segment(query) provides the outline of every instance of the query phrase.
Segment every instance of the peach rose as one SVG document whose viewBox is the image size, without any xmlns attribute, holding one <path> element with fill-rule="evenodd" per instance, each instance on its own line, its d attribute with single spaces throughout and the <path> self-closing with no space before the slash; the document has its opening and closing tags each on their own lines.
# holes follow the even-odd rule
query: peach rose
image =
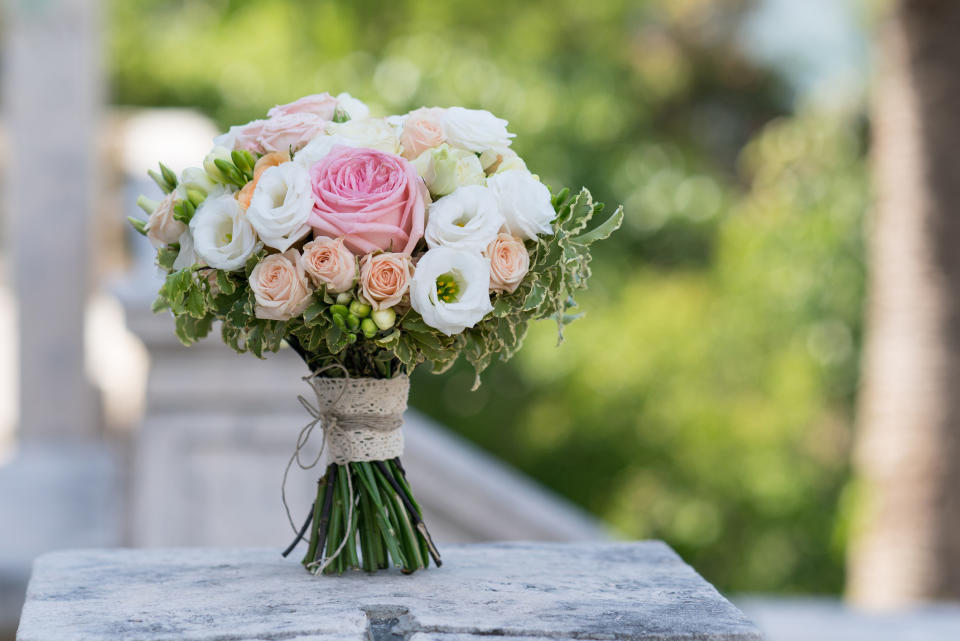
<svg viewBox="0 0 960 641">
<path fill-rule="evenodd" d="M 303 258 L 304 268 L 314 284 L 318 287 L 322 284 L 326 286 L 327 292 L 338 293 L 345 292 L 352 288 L 357 276 L 357 265 L 355 256 L 344 246 L 343 238 L 333 239 L 319 235 L 303 246 Z"/>
<path fill-rule="evenodd" d="M 157 247 L 177 242 L 183 232 L 187 229 L 187 225 L 173 218 L 173 212 L 175 192 L 171 192 L 164 197 L 150 215 L 146 224 L 147 236 L 153 245 Z"/>
<path fill-rule="evenodd" d="M 231 150 L 236 149 L 243 149 L 255 153 L 263 153 L 263 149 L 259 140 L 263 130 L 266 120 L 255 120 L 243 125 L 231 126 L 228 132 L 219 136 L 214 139 L 215 144 Z"/>
<path fill-rule="evenodd" d="M 407 292 L 412 274 L 412 266 L 408 255 L 400 253 L 367 254 L 362 258 L 360 264 L 360 284 L 362 296 L 373 309 L 378 311 L 390 308 L 398 304 Z"/>
<path fill-rule="evenodd" d="M 290 249 L 282 254 L 272 254 L 266 257 L 254 267 L 249 279 L 249 284 L 255 296 L 255 314 L 256 318 L 285 321 L 300 315 L 310 303 L 312 290 L 306 275 L 302 259 L 297 249 Z"/>
<path fill-rule="evenodd" d="M 283 115 L 288 115 L 296 113 L 307 113 L 316 115 L 326 120 L 332 120 L 337 106 L 337 99 L 324 92 L 324 93 L 305 96 L 291 103 L 276 106 L 269 110 L 267 115 L 271 118 Z"/>
<path fill-rule="evenodd" d="M 403 156 L 410 160 L 416 159 L 422 152 L 440 145 L 446 140 L 442 120 L 443 108 L 421 108 L 409 113 L 404 123 L 400 137 L 400 141 L 403 148 Z"/>
<path fill-rule="evenodd" d="M 237 193 L 236 198 L 242 208 L 246 210 L 249 206 L 255 189 L 260 177 L 266 169 L 279 165 L 290 160 L 289 154 L 286 150 L 281 152 L 272 152 L 265 155 L 256 161 L 253 174 L 253 179 L 247 182 L 245 186 Z"/>
<path fill-rule="evenodd" d="M 511 293 L 515 291 L 529 270 L 529 255 L 522 240 L 505 233 L 499 233 L 497 237 L 487 246 L 486 254 L 490 261 L 490 290 Z"/>
</svg>

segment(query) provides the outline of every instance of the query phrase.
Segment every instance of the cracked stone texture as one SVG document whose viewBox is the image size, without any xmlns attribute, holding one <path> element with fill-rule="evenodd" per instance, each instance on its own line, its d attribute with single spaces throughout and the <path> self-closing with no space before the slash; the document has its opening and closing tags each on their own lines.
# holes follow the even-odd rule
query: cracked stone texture
<svg viewBox="0 0 960 641">
<path fill-rule="evenodd" d="M 443 546 L 444 566 L 406 576 L 393 570 L 372 575 L 352 573 L 339 577 L 314 577 L 273 549 L 223 549 L 81 550 L 50 553 L 36 560 L 17 637 L 18 641 L 130 641 L 331 641 L 391 640 L 431 641 L 464 641 L 482 636 L 498 639 L 603 639 L 717 641 L 761 640 L 761 635 L 745 617 L 663 543 L 653 541 L 625 543 L 510 543 Z"/>
</svg>

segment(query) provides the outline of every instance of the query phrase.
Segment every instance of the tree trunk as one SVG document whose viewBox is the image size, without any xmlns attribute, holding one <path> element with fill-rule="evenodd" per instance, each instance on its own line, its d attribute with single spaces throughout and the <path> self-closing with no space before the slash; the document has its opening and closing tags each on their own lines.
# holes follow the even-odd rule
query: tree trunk
<svg viewBox="0 0 960 641">
<path fill-rule="evenodd" d="M 956 0 L 900 0 L 882 29 L 873 117 L 873 173 L 876 201 L 870 236 L 870 282 L 867 337 L 854 464 L 863 487 L 863 511 L 849 551 L 847 595 L 855 604 L 886 609 L 934 599 L 960 599 L 960 3 Z"/>
</svg>

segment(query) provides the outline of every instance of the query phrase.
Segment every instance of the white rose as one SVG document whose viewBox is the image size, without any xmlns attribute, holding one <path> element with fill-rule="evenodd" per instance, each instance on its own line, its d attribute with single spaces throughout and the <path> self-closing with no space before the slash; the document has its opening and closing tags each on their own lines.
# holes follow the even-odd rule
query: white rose
<svg viewBox="0 0 960 641">
<path fill-rule="evenodd" d="M 549 190 L 528 172 L 521 170 L 508 170 L 487 178 L 487 186 L 498 201 L 499 210 L 505 219 L 505 225 L 510 234 L 525 239 L 536 239 L 538 234 L 550 235 L 554 232 L 550 223 L 556 218 Z"/>
<path fill-rule="evenodd" d="M 447 140 L 452 145 L 476 152 L 482 152 L 487 149 L 505 147 L 511 144 L 511 139 L 515 134 L 508 133 L 507 128 L 508 121 L 496 117 L 488 111 L 467 109 L 460 107 L 451 107 L 443 112 L 443 124 Z"/>
<path fill-rule="evenodd" d="M 478 185 L 470 185 L 459 188 L 430 205 L 428 215 L 428 221 L 424 236 L 430 248 L 442 246 L 482 253 L 494 239 L 505 222 L 499 211 L 497 201 L 486 187 Z"/>
<path fill-rule="evenodd" d="M 476 253 L 441 247 L 428 250 L 418 261 L 410 287 L 410 304 L 423 318 L 425 323 L 448 336 L 462 332 L 466 328 L 472 327 L 492 311 L 489 293 L 490 273 L 488 260 Z"/>
<path fill-rule="evenodd" d="M 325 129 L 326 133 L 332 136 L 338 136 L 356 142 L 353 146 L 376 149 L 382 151 L 395 154 L 399 152 L 399 141 L 396 134 L 395 128 L 382 119 L 372 119 L 352 120 L 342 123 L 331 122 L 327 124 Z"/>
<path fill-rule="evenodd" d="M 441 196 L 452 193 L 461 186 L 470 185 L 482 185 L 485 177 L 480 161 L 474 153 L 460 149 L 454 149 L 445 144 L 439 147 L 425 151 L 414 160 L 412 164 L 422 178 L 430 193 L 436 196 Z"/>
<path fill-rule="evenodd" d="M 348 93 L 344 92 L 336 96 L 337 106 L 348 114 L 351 120 L 362 120 L 369 118 L 369 108 L 361 101 L 353 97 Z"/>
<path fill-rule="evenodd" d="M 351 147 L 362 147 L 363 145 L 356 140 L 337 135 L 321 135 L 310 142 L 302 149 L 295 154 L 293 161 L 296 164 L 308 170 L 314 165 L 330 153 L 333 147 L 340 145 Z"/>
<path fill-rule="evenodd" d="M 233 195 L 228 193 L 215 197 L 208 197 L 197 209 L 190 223 L 190 228 L 193 238 L 195 251 L 209 266 L 226 271 L 237 271 L 243 268 L 247 259 L 263 245 L 258 241 L 254 229 L 244 215 L 243 211 Z"/>
<path fill-rule="evenodd" d="M 258 181 L 245 216 L 253 226 L 261 240 L 268 246 L 283 252 L 310 232 L 308 221 L 314 204 L 308 171 L 303 167 L 289 162 L 270 167 L 263 172 Z"/>
</svg>

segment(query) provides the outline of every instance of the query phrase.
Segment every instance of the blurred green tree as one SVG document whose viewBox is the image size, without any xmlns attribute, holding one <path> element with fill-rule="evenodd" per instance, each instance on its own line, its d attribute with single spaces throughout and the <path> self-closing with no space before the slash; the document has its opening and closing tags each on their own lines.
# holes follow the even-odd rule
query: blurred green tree
<svg viewBox="0 0 960 641">
<path fill-rule="evenodd" d="M 261 116 L 271 105 L 318 91 L 350 91 L 383 115 L 432 104 L 486 108 L 510 120 L 516 149 L 549 185 L 588 185 L 601 200 L 627 205 L 626 227 L 596 260 L 594 286 L 582 302 L 589 315 L 569 328 L 567 343 L 558 351 L 552 326 L 537 327 L 517 360 L 491 368 L 479 392 L 467 392 L 473 376 L 462 367 L 441 378 L 419 373 L 413 404 L 603 517 L 626 537 L 663 537 L 722 589 L 839 591 L 845 526 L 840 501 L 847 476 L 847 441 L 859 343 L 862 284 L 860 217 L 865 201 L 862 134 L 851 120 L 808 112 L 787 118 L 787 92 L 776 74 L 749 62 L 736 44 L 751 3 L 740 0 L 649 0 L 486 2 L 412 0 L 336 2 L 207 0 L 114 0 L 111 6 L 111 72 L 114 100 L 121 104 L 197 106 L 224 126 Z"/>
</svg>

